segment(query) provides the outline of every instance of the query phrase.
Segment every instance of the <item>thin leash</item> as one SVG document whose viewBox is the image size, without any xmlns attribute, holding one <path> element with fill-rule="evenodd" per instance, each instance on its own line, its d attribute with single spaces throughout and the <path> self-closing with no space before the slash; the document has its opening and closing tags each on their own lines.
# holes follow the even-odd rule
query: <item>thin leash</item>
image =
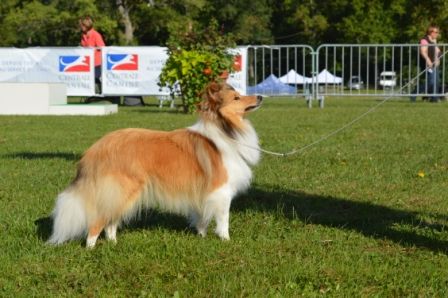
<svg viewBox="0 0 448 298">
<path fill-rule="evenodd" d="M 275 156 L 286 157 L 292 155 L 301 153 L 309 148 L 317 145 L 322 142 L 339 133 L 345 130 L 368 115 L 373 112 L 382 105 L 388 101 L 393 98 L 392 94 L 391 96 L 387 97 L 374 106 L 369 109 L 365 112 L 356 117 L 352 120 L 339 128 L 321 137 L 315 141 L 297 149 L 287 152 L 276 152 L 268 150 L 261 148 L 255 147 L 234 141 L 239 144 L 258 151 L 271 155 Z M 427 71 L 431 67 L 427 67 L 419 73 L 411 80 L 406 84 L 399 89 L 399 93 L 410 85 L 414 83 L 421 75 Z M 448 53 L 447 49 L 439 58 L 439 60 Z"/>
</svg>

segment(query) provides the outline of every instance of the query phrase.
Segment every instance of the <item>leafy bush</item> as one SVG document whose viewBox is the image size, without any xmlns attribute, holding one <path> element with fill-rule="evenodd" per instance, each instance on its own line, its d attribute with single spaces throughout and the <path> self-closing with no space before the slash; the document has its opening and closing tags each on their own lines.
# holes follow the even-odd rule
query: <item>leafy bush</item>
<svg viewBox="0 0 448 298">
<path fill-rule="evenodd" d="M 168 53 L 169 57 L 161 73 L 159 85 L 162 87 L 168 86 L 173 94 L 177 91 L 180 91 L 184 113 L 195 111 L 197 103 L 201 100 L 201 93 L 209 82 L 224 79 L 226 74 L 232 71 L 233 63 L 233 55 L 227 50 L 236 46 L 231 35 L 220 32 L 216 20 L 212 20 L 208 26 L 201 30 L 193 30 L 193 24 L 188 22 L 187 26 L 178 26 L 171 28 L 171 34 L 168 43 Z"/>
</svg>

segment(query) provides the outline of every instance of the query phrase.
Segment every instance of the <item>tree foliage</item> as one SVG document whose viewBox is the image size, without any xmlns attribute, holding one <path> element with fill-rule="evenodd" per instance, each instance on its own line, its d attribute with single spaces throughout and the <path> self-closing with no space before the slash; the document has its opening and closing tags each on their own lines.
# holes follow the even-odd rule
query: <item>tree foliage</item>
<svg viewBox="0 0 448 298">
<path fill-rule="evenodd" d="M 396 20 L 400 19 L 400 18 L 404 12 L 401 0 L 395 1 L 385 2 L 381 0 L 373 0 L 369 1 L 355 0 L 350 3 L 350 14 L 342 18 L 342 19 L 338 26 L 339 31 L 343 32 L 343 38 L 346 40 L 351 40 L 355 43 L 391 43 L 400 31 L 399 27 L 395 26 Z"/>
<path fill-rule="evenodd" d="M 33 46 L 74 46 L 79 44 L 78 18 L 85 15 L 91 15 L 95 21 L 95 26 L 104 36 L 108 45 L 166 45 L 172 28 L 188 22 L 206 26 L 212 18 L 217 20 L 219 29 L 225 33 L 232 33 L 237 44 L 305 44 L 316 45 L 324 43 L 415 43 L 424 33 L 426 27 L 431 23 L 439 25 L 444 34 L 448 33 L 448 2 L 441 0 L 367 0 L 309 0 L 305 1 L 283 0 L 253 0 L 249 1 L 229 0 L 42 0 L 1 0 L 0 5 L 0 23 L 2 30 L 0 34 L 0 46 L 28 47 Z"/>
</svg>

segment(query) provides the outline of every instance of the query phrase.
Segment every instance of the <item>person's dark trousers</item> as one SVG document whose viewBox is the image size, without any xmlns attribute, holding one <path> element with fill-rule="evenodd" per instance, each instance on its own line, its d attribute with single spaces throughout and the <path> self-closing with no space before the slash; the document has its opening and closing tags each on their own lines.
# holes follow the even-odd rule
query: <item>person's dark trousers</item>
<svg viewBox="0 0 448 298">
<path fill-rule="evenodd" d="M 439 96 L 437 95 L 439 88 L 439 73 L 438 68 L 433 68 L 435 69 L 427 69 L 424 75 L 425 81 L 417 85 L 415 88 L 411 93 L 410 101 L 415 103 L 416 99 L 416 98 L 419 93 L 426 93 L 430 95 L 431 96 L 427 97 L 425 96 L 421 99 L 426 100 L 428 100 L 428 98 L 430 102 L 438 102 L 439 100 Z"/>
<path fill-rule="evenodd" d="M 433 94 L 429 99 L 430 102 L 438 102 L 439 100 L 439 96 L 437 95 L 439 88 L 439 71 L 437 67 L 435 67 L 435 68 L 427 70 L 427 89 L 429 94 Z"/>
<path fill-rule="evenodd" d="M 97 66 L 96 65 L 94 69 L 95 83 L 95 95 L 93 96 L 88 97 L 85 101 L 87 103 L 91 103 L 103 100 L 103 97 L 99 96 L 95 96 L 97 95 L 101 95 L 102 93 L 101 71 L 101 65 Z"/>
<path fill-rule="evenodd" d="M 99 66 L 95 66 L 94 71 L 95 78 L 95 82 L 96 88 L 94 89 L 98 89 L 98 94 L 102 94 L 101 77 L 101 65 L 97 65 Z"/>
</svg>

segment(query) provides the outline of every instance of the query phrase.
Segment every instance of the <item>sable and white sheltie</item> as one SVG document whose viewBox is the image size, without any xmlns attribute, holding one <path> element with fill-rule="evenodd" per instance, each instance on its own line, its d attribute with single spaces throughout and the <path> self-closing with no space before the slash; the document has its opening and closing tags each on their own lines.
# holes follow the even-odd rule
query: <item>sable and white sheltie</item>
<svg viewBox="0 0 448 298">
<path fill-rule="evenodd" d="M 87 150 L 78 165 L 77 175 L 72 183 L 58 196 L 53 213 L 53 231 L 48 243 L 59 244 L 72 239 L 87 236 L 86 247 L 94 247 L 98 237 L 103 230 L 108 240 L 116 241 L 117 227 L 146 208 L 154 208 L 187 216 L 200 235 L 206 236 L 207 227 L 213 218 L 216 222 L 216 234 L 223 240 L 229 239 L 229 212 L 232 199 L 237 193 L 248 188 L 252 174 L 249 166 L 257 163 L 260 156 L 257 136 L 249 121 L 243 118 L 246 113 L 260 106 L 262 98 L 258 96 L 242 96 L 227 84 L 211 83 L 204 92 L 203 100 L 199 106 L 200 119 L 196 124 L 188 128 L 166 132 L 132 128 L 120 130 L 107 134 Z"/>
</svg>

